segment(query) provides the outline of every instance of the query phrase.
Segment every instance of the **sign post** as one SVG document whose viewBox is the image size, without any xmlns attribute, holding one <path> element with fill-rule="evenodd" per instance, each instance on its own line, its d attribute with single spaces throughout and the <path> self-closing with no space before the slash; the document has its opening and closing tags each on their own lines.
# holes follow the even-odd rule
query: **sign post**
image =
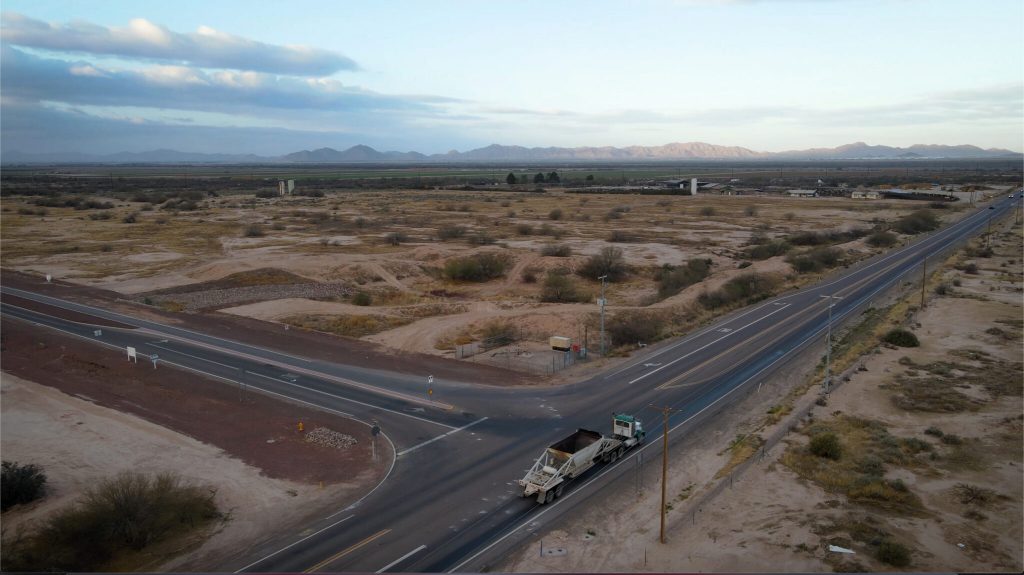
<svg viewBox="0 0 1024 575">
<path fill-rule="evenodd" d="M 157 366 L 157 362 L 159 358 L 160 357 L 156 354 L 152 354 L 151 356 L 150 354 L 150 361 L 151 359 L 153 365 L 153 369 L 155 370 Z"/>
<path fill-rule="evenodd" d="M 127 356 L 129 361 L 133 361 L 137 364 L 137 356 L 136 349 L 130 346 L 126 346 Z"/>
</svg>

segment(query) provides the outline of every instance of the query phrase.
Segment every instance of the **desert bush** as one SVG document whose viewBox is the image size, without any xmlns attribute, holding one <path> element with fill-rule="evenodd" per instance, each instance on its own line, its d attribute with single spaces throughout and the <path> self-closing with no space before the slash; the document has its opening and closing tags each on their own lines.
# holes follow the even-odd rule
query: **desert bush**
<svg viewBox="0 0 1024 575">
<path fill-rule="evenodd" d="M 658 294 L 662 299 L 676 294 L 687 287 L 703 280 L 710 274 L 711 259 L 691 259 L 684 265 L 678 266 L 664 265 L 658 271 L 655 278 L 658 284 Z"/>
<path fill-rule="evenodd" d="M 517 234 L 523 236 L 527 236 L 533 234 L 534 230 L 533 226 L 525 223 L 521 223 L 516 226 L 516 230 Z"/>
<path fill-rule="evenodd" d="M 710 217 L 715 216 L 716 212 L 715 208 L 711 206 L 705 206 L 700 208 L 699 213 L 701 216 Z"/>
<path fill-rule="evenodd" d="M 563 213 L 561 209 L 555 208 L 550 211 L 548 215 L 549 219 L 556 221 L 562 219 Z"/>
<path fill-rule="evenodd" d="M 511 322 L 500 320 L 492 320 L 484 325 L 480 331 L 480 339 L 483 340 L 487 348 L 499 347 L 510 343 L 516 340 L 516 331 L 514 326 Z"/>
<path fill-rule="evenodd" d="M 592 256 L 581 266 L 577 272 L 580 275 L 589 279 L 595 280 L 602 276 L 607 276 L 607 280 L 611 282 L 616 282 L 625 278 L 628 270 L 626 266 L 622 249 L 614 246 L 609 246 L 602 249 L 599 253 Z"/>
<path fill-rule="evenodd" d="M 842 447 L 836 434 L 832 432 L 824 432 L 816 435 L 811 438 L 809 445 L 809 451 L 817 456 L 829 459 L 837 460 L 841 458 L 842 451 Z"/>
<path fill-rule="evenodd" d="M 734 278 L 728 281 L 720 288 L 714 292 L 701 294 L 698 298 L 698 302 L 707 309 L 716 309 L 726 306 L 741 303 L 752 303 L 764 299 L 772 294 L 777 284 L 777 280 L 770 276 L 766 276 L 755 273 L 748 273 Z"/>
<path fill-rule="evenodd" d="M 941 296 L 950 295 L 954 293 L 952 287 L 949 283 L 943 282 L 934 288 L 934 293 Z"/>
<path fill-rule="evenodd" d="M 571 247 L 565 244 L 546 244 L 541 249 L 541 256 L 558 257 L 570 257 L 572 253 Z"/>
<path fill-rule="evenodd" d="M 111 219 L 111 214 L 107 212 L 99 212 L 95 213 L 90 213 L 88 216 L 90 220 L 107 220 Z"/>
<path fill-rule="evenodd" d="M 98 571 L 120 553 L 131 551 L 136 552 L 158 543 L 174 534 L 195 528 L 220 516 L 213 500 L 215 491 L 206 487 L 184 483 L 177 474 L 163 473 L 152 477 L 134 472 L 125 472 L 115 477 L 104 480 L 90 490 L 75 504 L 56 513 L 30 538 L 18 542 L 13 550 L 5 546 L 4 571 Z"/>
<path fill-rule="evenodd" d="M 796 271 L 800 273 L 806 273 L 820 271 L 834 266 L 840 261 L 841 253 L 838 249 L 831 247 L 818 247 L 804 253 L 791 255 L 787 257 L 787 261 L 791 264 Z"/>
<path fill-rule="evenodd" d="M 560 270 L 549 270 L 546 276 L 540 297 L 543 302 L 561 302 L 565 303 L 589 301 L 589 296 L 585 293 L 581 292 L 573 279 L 567 272 Z"/>
<path fill-rule="evenodd" d="M 279 192 L 275 189 L 262 189 L 264 190 L 259 190 L 255 193 L 255 197 L 265 199 L 279 197 Z"/>
<path fill-rule="evenodd" d="M 939 228 L 939 222 L 937 217 L 929 210 L 924 209 L 917 210 L 900 218 L 893 224 L 893 228 L 904 234 L 916 234 L 933 230 Z"/>
<path fill-rule="evenodd" d="M 521 275 L 521 279 L 524 283 L 531 284 L 536 283 L 537 279 L 537 270 L 533 268 L 528 268 L 523 271 Z"/>
<path fill-rule="evenodd" d="M 30 502 L 45 496 L 47 477 L 38 466 L 31 464 L 21 465 L 16 462 L 3 461 L 0 477 L 0 510 L 5 511 L 15 505 Z"/>
<path fill-rule="evenodd" d="M 816 246 L 847 242 L 867 235 L 867 230 L 857 228 L 845 231 L 804 231 L 793 235 L 788 238 L 789 244 L 804 246 Z"/>
<path fill-rule="evenodd" d="M 130 224 L 132 223 L 136 223 L 139 216 L 139 212 L 135 211 L 128 214 L 123 217 L 122 222 Z"/>
<path fill-rule="evenodd" d="M 243 237 L 263 237 L 265 234 L 262 228 L 259 224 L 253 223 L 246 226 L 243 231 Z"/>
<path fill-rule="evenodd" d="M 896 328 L 886 333 L 882 339 L 885 343 L 901 347 L 918 347 L 920 344 L 918 339 L 915 334 L 904 329 Z"/>
<path fill-rule="evenodd" d="M 487 252 L 450 260 L 445 264 L 444 276 L 452 280 L 460 281 L 483 282 L 503 276 L 511 262 L 511 258 L 505 254 Z"/>
<path fill-rule="evenodd" d="M 879 545 L 875 552 L 875 558 L 886 564 L 898 567 L 905 567 L 910 565 L 911 559 L 910 550 L 905 546 L 899 543 L 889 540 L 884 540 Z"/>
<path fill-rule="evenodd" d="M 480 246 L 487 245 L 491 245 L 496 242 L 495 238 L 485 231 L 481 231 L 470 236 L 467 240 L 470 245 Z"/>
<path fill-rule="evenodd" d="M 965 264 L 960 268 L 964 273 L 972 275 L 978 275 L 979 269 L 976 263 L 971 262 L 966 264 Z"/>
<path fill-rule="evenodd" d="M 455 239 L 463 237 L 466 233 L 466 229 L 464 226 L 454 225 L 446 225 L 438 229 L 436 233 L 438 239 L 443 240 Z"/>
<path fill-rule="evenodd" d="M 637 237 L 628 231 L 615 229 L 615 230 L 611 231 L 607 240 L 608 242 L 619 243 L 625 243 L 637 241 Z"/>
<path fill-rule="evenodd" d="M 408 236 L 403 232 L 397 231 L 388 233 L 385 237 L 385 240 L 388 244 L 393 246 L 397 246 L 404 242 L 408 241 Z"/>
<path fill-rule="evenodd" d="M 867 244 L 873 247 L 891 247 L 897 243 L 897 237 L 896 235 L 886 231 L 876 231 L 869 235 L 866 240 Z"/>
<path fill-rule="evenodd" d="M 748 217 L 753 217 L 758 215 L 758 210 L 756 206 L 747 206 L 744 210 L 744 215 Z"/>
<path fill-rule="evenodd" d="M 619 312 L 612 316 L 608 322 L 607 332 L 613 346 L 627 345 L 650 342 L 656 340 L 660 334 L 664 321 L 664 315 L 655 313 L 632 311 L 630 312 Z"/>
<path fill-rule="evenodd" d="M 351 296 L 351 303 L 355 305 L 362 306 L 370 306 L 372 303 L 372 297 L 370 293 L 363 291 L 358 291 Z"/>
<path fill-rule="evenodd" d="M 763 260 L 768 258 L 786 254 L 791 248 L 790 244 L 785 239 L 778 239 L 769 242 L 751 246 L 746 249 L 744 253 L 747 258 L 754 260 Z"/>
</svg>

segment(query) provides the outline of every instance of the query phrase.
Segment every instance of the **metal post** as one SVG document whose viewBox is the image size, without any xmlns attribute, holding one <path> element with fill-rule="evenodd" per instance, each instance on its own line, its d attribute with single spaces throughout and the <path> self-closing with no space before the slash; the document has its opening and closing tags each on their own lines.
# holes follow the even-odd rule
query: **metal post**
<svg viewBox="0 0 1024 575">
<path fill-rule="evenodd" d="M 600 308 L 600 351 L 602 358 L 605 357 L 605 287 L 607 278 L 607 274 L 599 277 L 602 283 L 601 289 Z"/>
<path fill-rule="evenodd" d="M 832 343 L 831 339 L 832 333 L 832 310 L 835 299 L 842 299 L 840 296 L 828 295 L 819 297 L 829 298 L 828 315 L 826 358 L 826 369 L 825 378 L 823 382 L 823 388 L 825 393 L 828 393 L 830 389 L 831 375 L 831 351 Z"/>
</svg>

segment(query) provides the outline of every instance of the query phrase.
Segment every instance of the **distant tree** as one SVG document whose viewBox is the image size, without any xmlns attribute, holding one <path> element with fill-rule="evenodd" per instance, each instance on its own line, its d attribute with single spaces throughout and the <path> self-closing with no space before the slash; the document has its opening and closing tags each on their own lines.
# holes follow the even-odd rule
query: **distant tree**
<svg viewBox="0 0 1024 575">
<path fill-rule="evenodd" d="M 554 183 L 560 182 L 560 178 L 557 172 L 555 171 L 551 171 L 547 176 L 547 181 L 550 182 L 556 182 Z"/>
<path fill-rule="evenodd" d="M 507 175 L 506 180 L 507 184 L 511 185 L 515 185 L 517 183 L 517 179 L 514 174 L 511 172 Z"/>
<path fill-rule="evenodd" d="M 588 182 L 592 182 L 594 181 L 594 177 L 593 174 L 588 174 L 585 179 Z"/>
<path fill-rule="evenodd" d="M 545 181 L 545 177 L 543 173 L 538 173 L 534 176 L 533 181 L 535 183 L 542 183 Z"/>
</svg>

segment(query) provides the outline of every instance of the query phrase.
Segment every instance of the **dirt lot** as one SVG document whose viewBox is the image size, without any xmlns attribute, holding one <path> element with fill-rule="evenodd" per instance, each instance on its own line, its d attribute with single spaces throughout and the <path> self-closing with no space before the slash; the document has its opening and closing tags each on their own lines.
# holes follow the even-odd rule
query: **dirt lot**
<svg viewBox="0 0 1024 575">
<path fill-rule="evenodd" d="M 689 433 L 674 452 L 670 473 L 668 545 L 658 544 L 659 474 L 648 472 L 639 491 L 628 481 L 620 481 L 618 493 L 601 492 L 601 504 L 578 510 L 554 529 L 541 531 L 495 570 L 525 572 L 645 571 L 649 572 L 748 571 L 984 571 L 1019 572 L 1024 564 L 1022 537 L 1024 478 L 1022 415 L 1022 240 L 1021 227 L 1005 225 L 994 243 L 994 257 L 955 256 L 929 286 L 929 307 L 912 314 L 907 324 L 922 342 L 920 348 L 877 347 L 846 373 L 850 378 L 828 397 L 826 406 L 816 405 L 816 386 L 794 401 L 794 419 L 782 418 L 770 425 L 762 414 L 779 413 L 786 391 L 815 371 L 795 365 L 718 419 L 714 429 Z M 721 471 L 734 463 L 741 437 L 768 438 L 793 426 L 781 443 L 769 447 L 762 460 L 756 448 L 746 470 L 734 477 Z M 844 455 L 830 463 L 807 452 L 808 438 L 820 429 L 836 430 Z M 908 565 L 885 563 L 878 558 L 882 546 L 904 548 Z M 906 302 L 892 306 L 896 319 L 905 318 Z M 853 550 L 854 555 L 829 551 L 829 544 Z M 903 296 L 914 302 L 919 291 L 913 286 Z M 858 329 L 848 324 L 837 337 Z M 801 416 L 804 405 L 813 417 Z"/>
<path fill-rule="evenodd" d="M 227 558 L 243 556 L 246 550 L 292 526 L 300 529 L 305 520 L 324 515 L 324 509 L 341 508 L 377 485 L 390 466 L 392 454 L 378 441 L 376 461 L 371 461 L 369 428 L 362 423 L 237 389 L 165 366 L 155 370 L 145 363 L 129 363 L 121 353 L 17 321 L 2 320 L 3 377 L 2 451 L 4 459 L 40 465 L 47 475 L 53 492 L 40 502 L 4 513 L 4 528 L 9 534 L 28 522 L 37 522 L 82 494 L 95 480 L 127 470 L 180 472 L 187 479 L 211 485 L 217 492 L 217 504 L 229 517 L 204 543 L 195 542 L 190 553 L 166 563 L 171 557 L 153 557 L 150 564 L 135 566 L 134 570 L 186 569 L 215 571 Z M 305 434 L 322 427 L 352 437 L 356 443 L 342 450 L 305 441 Z M 306 433 L 296 430 L 302 420 Z"/>
<path fill-rule="evenodd" d="M 5 268 L 101 288 L 164 310 L 198 309 L 326 330 L 401 351 L 454 357 L 458 345 L 481 341 L 497 325 L 508 324 L 521 342 L 512 355 L 484 354 L 474 360 L 535 374 L 546 367 L 527 358 L 544 349 L 549 335 L 579 336 L 596 325 L 594 300 L 602 288 L 596 280 L 574 274 L 590 257 L 606 247 L 619 248 L 629 271 L 624 280 L 607 286 L 610 313 L 655 309 L 669 318 L 691 318 L 664 326 L 663 335 L 693 328 L 693 300 L 738 274 L 754 272 L 783 277 L 787 287 L 811 280 L 816 274 L 794 274 L 784 255 L 751 261 L 746 252 L 750 243 L 785 239 L 807 230 L 840 232 L 882 225 L 923 206 L 918 202 L 852 200 L 848 198 L 798 199 L 767 195 L 682 197 L 597 194 L 426 191 L 420 190 L 366 191 L 339 190 L 322 198 L 288 197 L 266 199 L 245 195 L 202 199 L 195 210 L 168 209 L 169 205 L 111 197 L 111 209 L 36 208 L 30 199 L 6 199 L 3 234 L 5 248 L 0 259 Z M 496 279 L 478 283 L 446 279 L 443 269 L 453 260 L 482 253 L 507 257 L 507 269 Z M 710 278 L 675 294 L 660 292 L 656 278 L 664 266 L 678 266 L 699 258 L 712 262 Z M 543 302 L 549 271 L 565 270 L 580 302 Z M 856 238 L 834 242 L 845 264 L 879 251 Z M 935 212 L 944 220 L 960 217 L 962 206 L 958 202 Z M 790 253 L 804 253 L 812 247 L 797 246 Z"/>
</svg>

